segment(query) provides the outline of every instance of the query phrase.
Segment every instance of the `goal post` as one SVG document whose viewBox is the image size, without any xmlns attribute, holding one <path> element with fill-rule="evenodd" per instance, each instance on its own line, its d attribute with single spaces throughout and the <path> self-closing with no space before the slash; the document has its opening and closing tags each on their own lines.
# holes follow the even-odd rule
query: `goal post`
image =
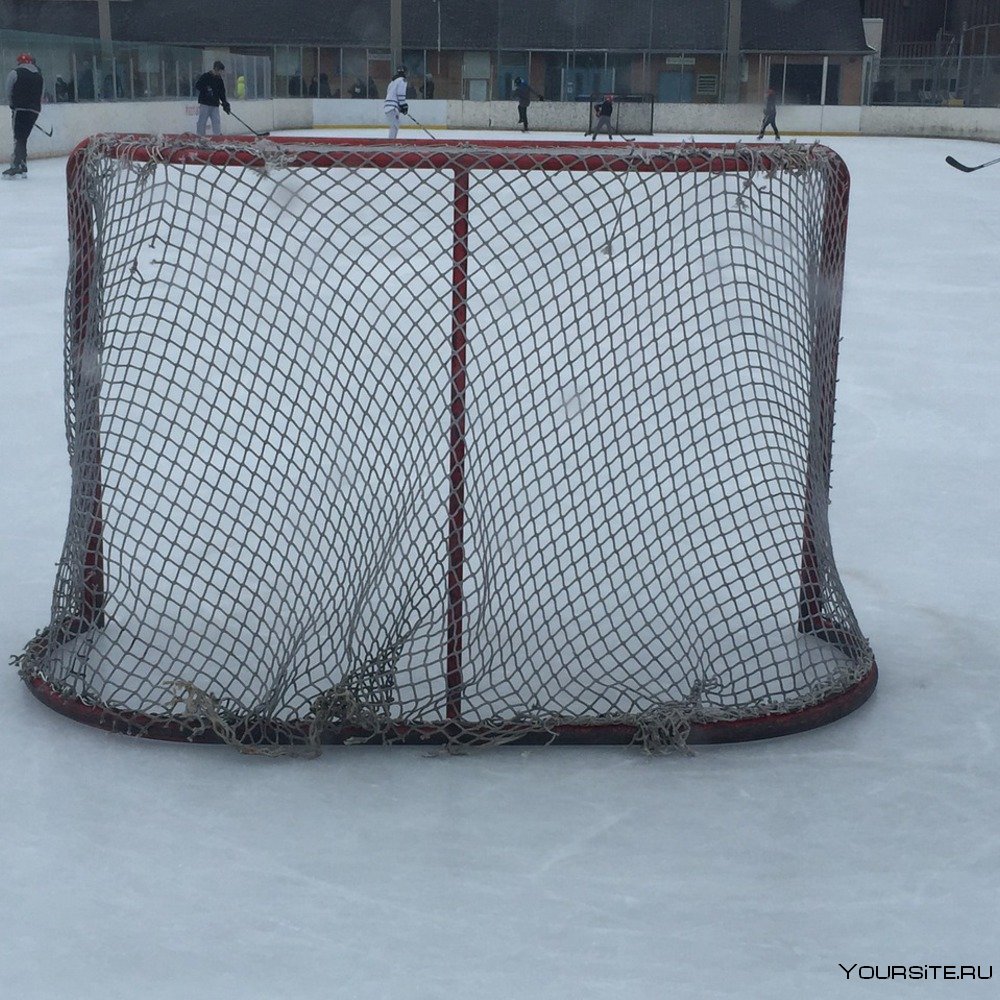
<svg viewBox="0 0 1000 1000">
<path fill-rule="evenodd" d="M 312 751 L 325 742 L 636 742 L 648 748 L 777 736 L 829 722 L 857 708 L 873 690 L 878 672 L 834 565 L 827 515 L 849 180 L 843 161 L 823 146 L 323 139 L 201 140 L 194 137 L 102 135 L 80 144 L 67 164 L 71 255 L 66 306 L 66 403 L 73 497 L 50 621 L 17 657 L 22 677 L 41 701 L 78 720 L 133 735 L 230 744 L 251 752 Z"/>
</svg>

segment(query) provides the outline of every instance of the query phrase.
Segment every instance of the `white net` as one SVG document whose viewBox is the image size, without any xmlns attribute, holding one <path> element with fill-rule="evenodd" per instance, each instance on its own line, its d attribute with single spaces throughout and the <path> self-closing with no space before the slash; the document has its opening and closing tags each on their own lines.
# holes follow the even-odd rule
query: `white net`
<svg viewBox="0 0 1000 1000">
<path fill-rule="evenodd" d="M 754 737 L 808 727 L 850 711 L 871 692 L 876 669 L 833 566 L 826 511 L 848 181 L 842 162 L 824 147 L 706 147 L 634 144 L 288 140 L 248 142 L 102 135 L 81 146 L 69 163 L 72 265 L 67 300 L 67 417 L 74 497 L 50 623 L 17 659 L 38 697 L 80 720 L 160 738 L 221 740 L 256 751 L 357 739 L 471 743 L 515 740 L 639 741 L 647 746 Z"/>
</svg>

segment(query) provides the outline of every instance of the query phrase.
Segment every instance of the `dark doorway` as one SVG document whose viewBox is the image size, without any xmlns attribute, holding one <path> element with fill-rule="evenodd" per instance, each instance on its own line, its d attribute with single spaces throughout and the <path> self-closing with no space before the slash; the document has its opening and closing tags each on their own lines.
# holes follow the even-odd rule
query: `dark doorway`
<svg viewBox="0 0 1000 1000">
<path fill-rule="evenodd" d="M 781 98 L 784 87 L 784 104 L 816 105 L 821 103 L 820 98 L 823 74 L 823 64 L 790 64 L 786 66 L 772 64 L 770 75 L 770 85 Z M 828 63 L 825 105 L 839 105 L 840 75 L 840 65 L 832 63 Z"/>
</svg>

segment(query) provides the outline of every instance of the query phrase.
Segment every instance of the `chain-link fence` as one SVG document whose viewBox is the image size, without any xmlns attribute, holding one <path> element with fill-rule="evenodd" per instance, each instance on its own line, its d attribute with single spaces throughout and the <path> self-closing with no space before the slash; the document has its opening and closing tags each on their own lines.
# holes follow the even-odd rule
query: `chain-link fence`
<svg viewBox="0 0 1000 1000">
<path fill-rule="evenodd" d="M 880 60 L 871 90 L 870 103 L 881 105 L 913 105 L 991 107 L 1000 105 L 1000 55 L 971 55 L 967 56 L 930 56 L 922 58 L 884 58 Z"/>
</svg>

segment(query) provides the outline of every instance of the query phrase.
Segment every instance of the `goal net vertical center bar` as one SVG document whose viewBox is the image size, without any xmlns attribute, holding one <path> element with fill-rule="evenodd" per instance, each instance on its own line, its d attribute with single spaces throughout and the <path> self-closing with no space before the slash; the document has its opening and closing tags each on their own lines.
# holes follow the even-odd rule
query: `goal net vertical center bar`
<svg viewBox="0 0 1000 1000">
<path fill-rule="evenodd" d="M 446 689 L 446 717 L 450 722 L 461 716 L 462 644 L 464 608 L 463 595 L 464 561 L 466 431 L 466 394 L 468 375 L 467 341 L 470 168 L 460 163 L 454 167 L 453 257 L 451 317 L 452 321 L 450 371 L 449 483 L 447 521 L 447 572 Z"/>
</svg>

